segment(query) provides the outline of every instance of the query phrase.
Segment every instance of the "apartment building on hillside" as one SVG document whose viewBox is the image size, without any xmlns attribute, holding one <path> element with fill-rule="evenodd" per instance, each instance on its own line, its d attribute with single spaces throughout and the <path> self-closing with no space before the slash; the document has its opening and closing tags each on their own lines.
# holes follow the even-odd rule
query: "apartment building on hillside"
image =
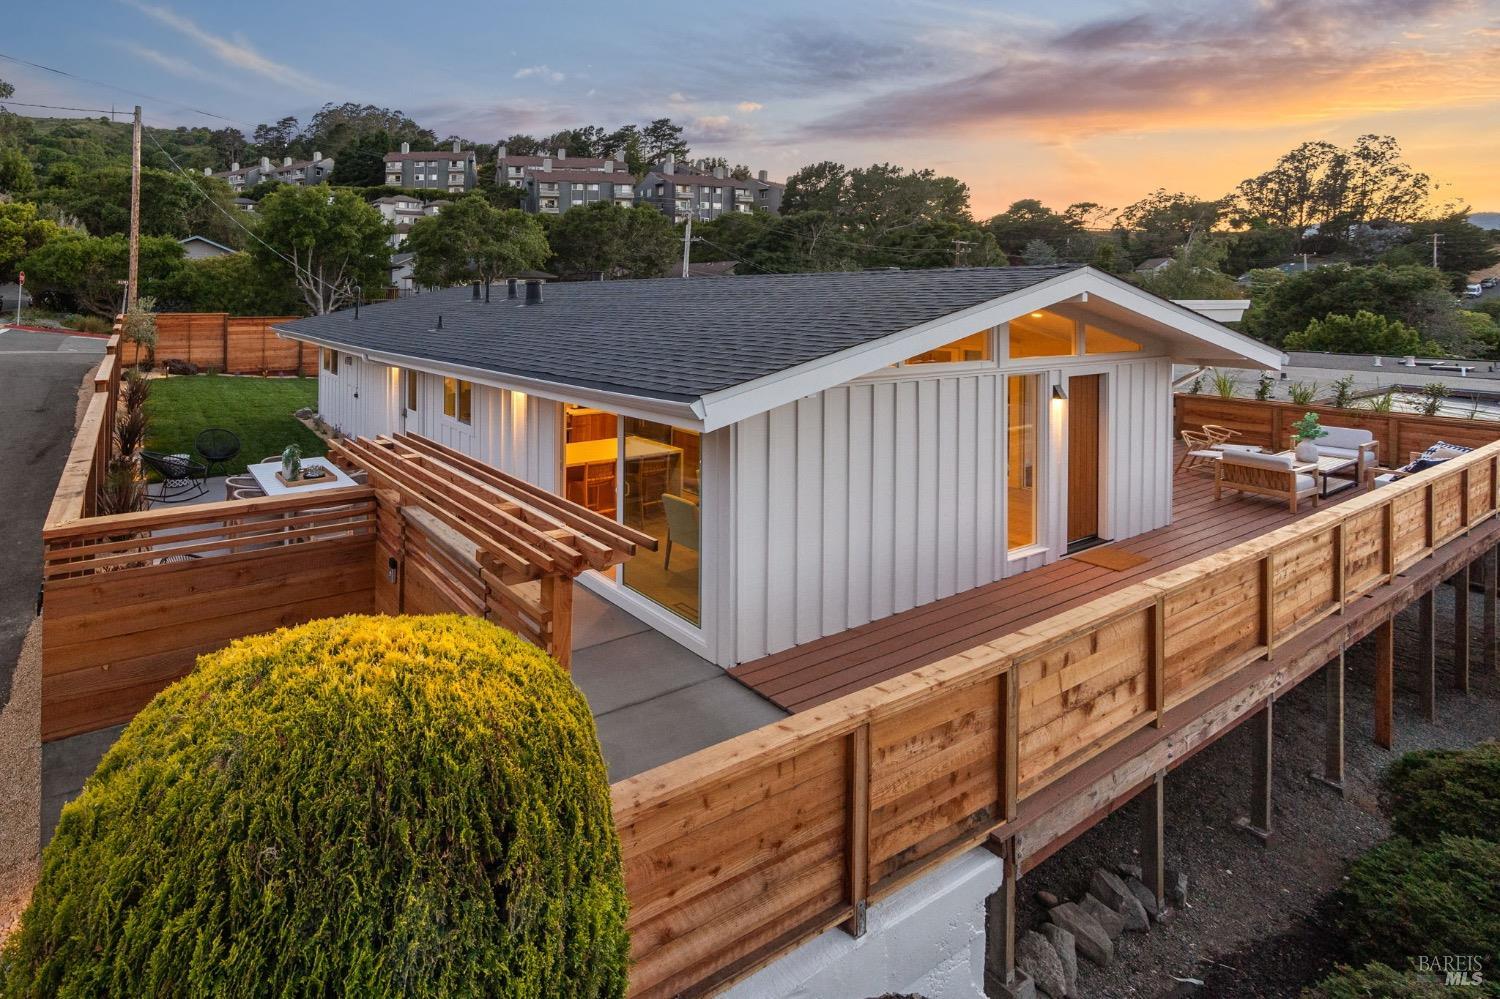
<svg viewBox="0 0 1500 999">
<path fill-rule="evenodd" d="M 223 179 L 237 193 L 268 180 L 301 185 L 325 183 L 330 180 L 335 164 L 334 158 L 324 158 L 320 151 L 315 151 L 310 159 L 295 159 L 289 156 L 283 157 L 279 164 L 274 164 L 269 157 L 261 157 L 258 163 L 244 167 L 235 161 L 227 171 L 212 172 L 206 167 L 203 174 Z"/>
<path fill-rule="evenodd" d="M 496 149 L 496 184 L 526 188 L 526 171 L 550 172 L 555 170 L 584 171 L 595 173 L 623 173 L 629 171 L 622 151 L 609 158 L 569 157 L 563 148 L 541 155 L 519 155 L 510 153 L 506 145 L 502 144 Z"/>
<path fill-rule="evenodd" d="M 476 155 L 473 150 L 463 150 L 460 140 L 454 140 L 450 150 L 411 151 L 409 142 L 402 142 L 400 152 L 387 153 L 384 157 L 386 185 L 410 189 L 437 189 L 455 193 L 462 193 L 473 189 L 477 183 L 477 168 Z"/>
<path fill-rule="evenodd" d="M 545 214 L 559 214 L 571 208 L 601 201 L 610 202 L 624 208 L 631 208 L 635 203 L 635 182 L 632 174 L 622 170 L 608 172 L 583 169 L 554 169 L 524 168 L 520 186 L 527 192 L 523 206 L 527 212 Z"/>
<path fill-rule="evenodd" d="M 652 167 L 637 183 L 637 198 L 642 203 L 650 205 L 679 222 L 690 216 L 700 221 L 707 221 L 732 212 L 750 213 L 758 208 L 773 213 L 779 213 L 782 186 L 768 181 L 764 170 L 756 179 L 732 178 L 722 166 L 706 171 L 692 165 L 678 164 L 670 157 L 663 163 Z"/>
</svg>

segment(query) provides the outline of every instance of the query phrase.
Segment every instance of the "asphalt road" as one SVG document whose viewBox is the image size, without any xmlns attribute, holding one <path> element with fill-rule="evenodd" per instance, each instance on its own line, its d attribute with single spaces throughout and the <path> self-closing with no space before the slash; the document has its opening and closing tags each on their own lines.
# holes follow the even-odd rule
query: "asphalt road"
<svg viewBox="0 0 1500 999">
<path fill-rule="evenodd" d="M 0 329 L 0 712 L 10 701 L 13 670 L 26 633 L 34 616 L 41 561 L 40 531 L 73 437 L 79 385 L 86 374 L 97 364 L 104 350 L 104 340 Z"/>
</svg>

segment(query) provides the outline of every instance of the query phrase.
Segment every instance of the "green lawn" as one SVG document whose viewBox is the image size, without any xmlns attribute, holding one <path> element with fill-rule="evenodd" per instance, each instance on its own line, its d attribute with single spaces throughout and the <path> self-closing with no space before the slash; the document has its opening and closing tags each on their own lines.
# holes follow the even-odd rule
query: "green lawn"
<svg viewBox="0 0 1500 999">
<path fill-rule="evenodd" d="M 240 455 L 225 465 L 226 475 L 243 473 L 247 465 L 280 453 L 288 444 L 297 443 L 306 457 L 326 454 L 325 443 L 292 416 L 299 407 L 317 408 L 317 378 L 272 378 L 199 375 L 153 379 L 147 405 L 149 430 L 146 449 L 167 453 L 190 453 L 199 461 L 194 444 L 197 435 L 206 428 L 217 427 L 233 431 L 241 441 Z"/>
</svg>

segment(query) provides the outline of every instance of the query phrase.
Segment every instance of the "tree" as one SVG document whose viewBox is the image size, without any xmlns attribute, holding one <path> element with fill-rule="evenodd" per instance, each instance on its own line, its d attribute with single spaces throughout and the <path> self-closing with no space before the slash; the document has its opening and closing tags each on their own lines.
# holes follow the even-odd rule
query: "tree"
<svg viewBox="0 0 1500 999">
<path fill-rule="evenodd" d="M 1064 253 L 1077 252 L 1080 259 L 1088 235 L 1084 229 L 1081 214 L 1073 214 L 1073 209 L 1085 206 L 1073 206 L 1067 211 L 1060 213 L 1049 208 L 1037 199 L 1021 199 L 1010 204 L 1005 211 L 990 218 L 985 226 L 1005 253 L 1021 255 L 1028 243 L 1038 239 L 1053 247 L 1061 247 Z"/>
<path fill-rule="evenodd" d="M 338 105 L 327 103 L 311 118 L 298 140 L 305 152 L 318 151 L 335 158 L 335 169 L 354 146 L 369 149 L 363 142 L 373 136 L 378 136 L 384 145 L 381 154 L 398 147 L 401 141 L 410 142 L 414 148 L 430 148 L 438 142 L 433 131 L 423 128 L 401 111 L 368 104 L 361 105 L 351 101 Z"/>
<path fill-rule="evenodd" d="M 232 247 L 239 247 L 242 235 L 233 204 L 233 191 L 221 180 L 211 177 L 186 175 L 173 171 L 143 167 L 141 174 L 141 206 L 140 229 L 143 234 L 174 236 L 201 235 Z M 48 187 L 44 193 L 47 199 L 93 234 L 101 236 L 129 231 L 131 170 L 124 166 L 111 166 L 88 172 L 66 187 Z"/>
<path fill-rule="evenodd" d="M 29 290 L 65 308 L 80 308 L 101 316 L 113 316 L 120 310 L 122 302 L 122 282 L 128 274 L 128 239 L 122 235 L 94 237 L 74 232 L 64 232 L 42 244 L 23 259 L 20 267 L 27 272 Z M 181 265 L 184 251 L 180 243 L 169 237 L 143 236 L 140 242 L 139 269 L 140 293 L 154 295 L 156 288 L 172 277 Z"/>
<path fill-rule="evenodd" d="M 640 146 L 642 155 L 650 162 L 661 162 L 672 156 L 679 161 L 689 158 L 690 147 L 683 137 L 684 128 L 673 123 L 670 118 L 660 118 L 654 120 L 642 129 Z"/>
<path fill-rule="evenodd" d="M 296 116 L 286 116 L 273 123 L 263 123 L 256 126 L 252 134 L 252 142 L 258 154 L 276 160 L 290 154 L 300 137 L 300 124 Z"/>
<path fill-rule="evenodd" d="M 1272 268 L 1289 260 L 1297 240 L 1296 235 L 1288 230 L 1270 226 L 1256 219 L 1246 228 L 1231 235 L 1227 243 L 1227 254 L 1223 269 L 1228 275 L 1237 276 L 1262 268 Z"/>
<path fill-rule="evenodd" d="M 1175 299 L 1211 299 L 1238 298 L 1242 293 L 1240 287 L 1219 269 L 1228 253 L 1226 240 L 1205 234 L 1196 236 L 1177 248 L 1170 263 L 1154 274 L 1136 276 L 1137 283 L 1145 289 L 1163 297 Z"/>
<path fill-rule="evenodd" d="M 544 146 L 541 140 L 529 135 L 518 133 L 501 140 L 499 144 L 505 146 L 508 155 L 515 156 L 531 156 L 540 155 Z"/>
<path fill-rule="evenodd" d="M 260 200 L 256 212 L 260 239 L 252 243 L 249 250 L 266 279 L 294 282 L 311 314 L 327 314 L 355 301 L 358 288 L 369 298 L 386 285 L 389 257 L 388 226 L 378 211 L 350 190 L 313 186 L 284 185 Z"/>
<path fill-rule="evenodd" d="M 0 202 L 0 276 L 8 280 L 13 279 L 21 259 L 50 240 L 62 234 L 64 230 L 55 222 L 38 216 L 37 206 L 30 202 Z"/>
<path fill-rule="evenodd" d="M 0 193 L 26 195 L 35 189 L 35 175 L 31 162 L 20 149 L 12 145 L 0 145 Z"/>
<path fill-rule="evenodd" d="M 486 285 L 508 274 L 542 267 L 550 253 L 545 234 L 534 217 L 518 209 L 498 209 L 480 195 L 470 195 L 447 205 L 438 215 L 424 218 L 415 223 L 405 245 L 414 254 L 413 277 L 418 284 L 425 286 L 449 286 L 474 280 Z"/>
<path fill-rule="evenodd" d="M 1223 201 L 1207 201 L 1182 192 L 1168 192 L 1162 187 L 1120 211 L 1118 217 L 1120 223 L 1129 230 L 1133 259 L 1138 262 L 1155 257 L 1167 256 L 1196 236 L 1210 232 L 1218 225 L 1225 208 Z"/>
<path fill-rule="evenodd" d="M 341 186 L 367 187 L 383 185 L 385 179 L 384 155 L 393 149 L 393 142 L 389 132 L 368 132 L 345 144 L 337 153 L 330 183 Z"/>
<path fill-rule="evenodd" d="M 1301 249 L 1314 228 L 1321 241 L 1337 247 L 1347 240 L 1348 226 L 1377 221 L 1412 222 L 1424 216 L 1436 187 L 1430 177 L 1407 164 L 1394 137 L 1369 134 L 1361 136 L 1347 150 L 1327 141 L 1305 142 L 1280 157 L 1270 170 L 1241 182 L 1233 195 L 1236 220 L 1245 225 L 1255 220 L 1294 233 Z"/>
<path fill-rule="evenodd" d="M 782 209 L 783 216 L 806 211 L 821 211 L 833 214 L 839 210 L 843 188 L 846 182 L 848 171 L 842 164 L 832 161 L 823 161 L 802 168 L 788 177 L 783 194 Z"/>
<path fill-rule="evenodd" d="M 167 311 L 225 312 L 235 315 L 287 315 L 305 312 L 306 306 L 296 286 L 278 274 L 267 274 L 249 253 L 236 253 L 206 258 L 184 260 L 182 266 L 156 286 L 156 297 L 161 308 Z"/>
<path fill-rule="evenodd" d="M 0 78 L 0 100 L 11 98 L 14 94 L 14 89 L 13 85 Z"/>
<path fill-rule="evenodd" d="M 1391 264 L 1411 263 L 1418 264 L 1430 263 L 1433 235 L 1438 237 L 1438 266 L 1448 275 L 1449 287 L 1456 292 L 1461 292 L 1471 273 L 1489 268 L 1500 262 L 1500 233 L 1476 226 L 1468 222 L 1468 211 L 1460 211 L 1440 218 L 1419 222 L 1410 226 L 1402 245 L 1387 252 L 1382 258 L 1383 262 Z"/>
<path fill-rule="evenodd" d="M 1367 311 L 1362 310 L 1352 315 L 1331 315 L 1321 320 L 1312 320 L 1305 329 L 1292 333 L 1286 338 L 1284 346 L 1289 350 L 1316 351 L 1356 354 L 1378 354 L 1400 356 L 1430 353 L 1417 332 L 1404 324 Z"/>
<path fill-rule="evenodd" d="M 1442 341 L 1444 319 L 1451 324 L 1454 307 L 1441 272 L 1421 266 L 1396 266 L 1353 267 L 1340 265 L 1317 268 L 1290 276 L 1254 297 L 1243 321 L 1246 332 L 1277 346 L 1293 331 L 1304 330 L 1311 321 L 1333 315 L 1353 315 L 1362 310 L 1412 326 L 1426 339 Z"/>
<path fill-rule="evenodd" d="M 1058 257 L 1055 249 L 1048 243 L 1040 239 L 1031 239 L 1024 247 L 1021 255 L 1025 264 L 1030 265 L 1044 265 L 1057 263 Z"/>
<path fill-rule="evenodd" d="M 623 208 L 608 202 L 597 202 L 564 212 L 549 229 L 548 238 L 553 256 L 549 266 L 564 275 L 643 278 L 661 276 L 667 272 L 679 250 L 680 242 L 674 224 L 658 211 L 648 206 Z"/>
<path fill-rule="evenodd" d="M 129 724 L 57 826 L 28 910 L 0 956 L 0 991 L 8 996 L 98 994 L 129 996 L 248 995 L 456 996 L 484 993 L 531 999 L 554 995 L 616 999 L 626 992 L 629 962 L 628 907 L 606 769 L 587 702 L 564 670 L 540 650 L 486 620 L 448 614 L 422 617 L 346 616 L 247 638 L 201 658 L 191 674 L 159 694 Z"/>
</svg>

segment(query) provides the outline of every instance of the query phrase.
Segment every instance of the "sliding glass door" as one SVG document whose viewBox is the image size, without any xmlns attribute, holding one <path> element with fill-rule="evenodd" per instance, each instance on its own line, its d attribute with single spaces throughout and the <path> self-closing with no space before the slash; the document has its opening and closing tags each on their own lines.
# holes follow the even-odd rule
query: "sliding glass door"
<svg viewBox="0 0 1500 999">
<path fill-rule="evenodd" d="M 701 622 L 701 439 L 698 433 L 654 422 L 572 405 L 564 407 L 564 480 L 567 498 L 658 539 L 658 552 L 643 549 L 621 567 L 620 582 L 696 626 Z"/>
</svg>

